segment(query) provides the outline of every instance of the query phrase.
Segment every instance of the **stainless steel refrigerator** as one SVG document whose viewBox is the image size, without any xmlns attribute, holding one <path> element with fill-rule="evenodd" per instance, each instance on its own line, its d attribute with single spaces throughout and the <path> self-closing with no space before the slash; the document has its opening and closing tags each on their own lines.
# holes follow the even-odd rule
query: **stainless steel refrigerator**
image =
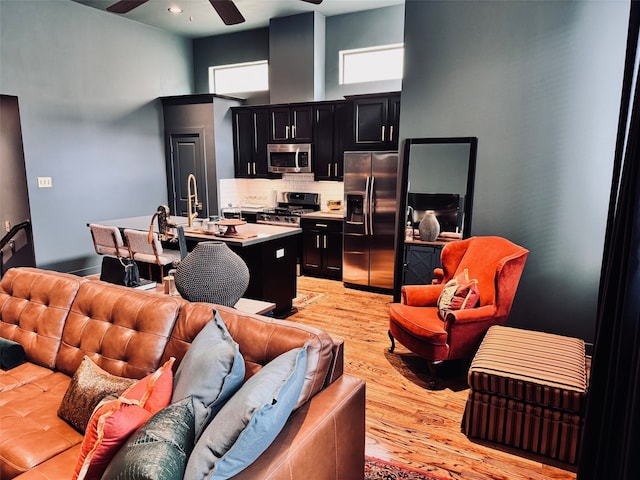
<svg viewBox="0 0 640 480">
<path fill-rule="evenodd" d="M 344 201 L 345 207 L 343 265 L 343 281 L 345 285 L 372 287 L 379 289 L 392 289 L 394 281 L 396 194 L 396 188 L 398 169 L 398 152 L 344 152 Z"/>
</svg>

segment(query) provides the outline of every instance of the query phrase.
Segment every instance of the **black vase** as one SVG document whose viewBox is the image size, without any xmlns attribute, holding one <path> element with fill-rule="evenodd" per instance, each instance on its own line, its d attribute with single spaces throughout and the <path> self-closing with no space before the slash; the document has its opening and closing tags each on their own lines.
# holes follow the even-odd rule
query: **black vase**
<svg viewBox="0 0 640 480">
<path fill-rule="evenodd" d="M 179 263 L 175 273 L 175 284 L 178 291 L 183 298 L 193 302 L 206 302 L 233 307 L 245 293 L 249 283 L 249 270 L 243 259 L 229 248 L 225 242 L 219 241 L 199 242 L 194 249 Z"/>
</svg>

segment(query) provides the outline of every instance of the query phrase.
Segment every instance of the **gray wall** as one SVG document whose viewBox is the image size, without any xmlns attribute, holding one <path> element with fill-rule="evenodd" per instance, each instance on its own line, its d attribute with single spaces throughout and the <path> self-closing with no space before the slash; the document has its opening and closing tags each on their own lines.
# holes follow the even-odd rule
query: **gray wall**
<svg viewBox="0 0 640 480">
<path fill-rule="evenodd" d="M 3 0 L 0 5 L 0 92 L 18 96 L 20 103 L 26 165 L 34 233 L 37 266 L 47 267 L 92 254 L 93 248 L 86 222 L 140 215 L 152 215 L 157 206 L 167 202 L 161 108 L 158 96 L 192 93 L 192 65 L 191 42 L 93 8 L 68 1 L 33 0 L 25 1 Z M 37 176 L 52 176 L 53 189 L 37 189 Z M 99 260 L 93 255 L 88 262 L 96 264 Z"/>
<path fill-rule="evenodd" d="M 213 66 L 269 60 L 269 28 L 258 29 L 197 39 L 193 40 L 193 54 L 195 86 L 195 93 L 209 93 L 209 85 L 208 68 Z M 238 93 L 233 95 L 248 99 L 247 104 L 269 104 L 269 91 L 265 92 L 256 92 Z"/>
<path fill-rule="evenodd" d="M 401 80 L 391 81 L 371 82 L 363 84 L 339 85 L 339 51 L 344 50 L 399 43 L 403 43 L 404 21 L 404 6 L 400 5 L 367 11 L 327 17 L 326 22 L 326 65 L 325 94 L 327 100 L 333 100 L 340 99 L 347 95 L 393 91 L 399 91 L 401 87 Z"/>
<path fill-rule="evenodd" d="M 359 48 L 403 42 L 404 5 L 400 5 L 362 12 L 333 16 L 325 18 L 324 85 L 315 78 L 315 84 L 319 89 L 313 94 L 317 100 L 325 99 L 330 100 L 341 99 L 346 95 L 392 91 L 400 91 L 401 81 L 387 81 L 343 86 L 338 84 L 339 62 L 339 50 Z M 195 88 L 197 93 L 209 93 L 208 68 L 212 66 L 269 59 L 269 29 L 266 28 L 194 40 L 194 62 Z M 237 95 L 247 99 L 248 104 L 270 104 L 269 92 L 255 92 Z M 300 101 L 298 96 L 289 99 L 279 94 L 277 102 Z M 317 29 L 322 28 L 322 22 L 315 18 L 313 28 Z M 286 69 L 299 67 L 293 62 L 287 62 Z M 277 79 L 286 78 L 287 72 L 278 72 Z M 316 65 L 313 71 L 317 74 L 323 70 Z M 322 33 L 316 32 L 316 40 L 322 37 Z M 316 45 L 316 52 L 321 52 L 321 48 Z"/>
<path fill-rule="evenodd" d="M 406 1 L 405 45 L 406 51 L 400 129 L 402 137 L 478 136 L 478 151 L 472 235 L 502 235 L 529 249 L 530 254 L 510 318 L 512 324 L 593 340 L 597 297 L 620 96 L 629 2 L 595 1 L 584 2 Z"/>
</svg>

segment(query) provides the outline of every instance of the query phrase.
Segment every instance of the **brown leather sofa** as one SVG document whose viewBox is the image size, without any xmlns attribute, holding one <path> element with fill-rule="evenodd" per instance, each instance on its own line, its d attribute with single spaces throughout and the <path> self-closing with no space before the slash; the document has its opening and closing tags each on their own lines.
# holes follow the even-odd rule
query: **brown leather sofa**
<svg viewBox="0 0 640 480">
<path fill-rule="evenodd" d="M 245 358 L 247 378 L 280 354 L 309 342 L 306 380 L 303 388 L 308 400 L 293 413 L 275 441 L 256 461 L 234 478 L 241 479 L 362 479 L 364 470 L 365 386 L 362 380 L 343 374 L 343 345 L 324 332 L 288 321 L 241 313 L 234 309 L 202 303 L 190 303 L 182 299 L 151 292 L 134 290 L 76 276 L 30 268 L 13 268 L 0 280 L 0 337 L 18 342 L 24 347 L 27 361 L 11 370 L 0 372 L 0 479 L 67 479 L 72 477 L 83 436 L 56 414 L 71 378 L 85 354 L 113 375 L 141 378 L 154 371 L 171 357 L 175 357 L 174 372 L 197 333 L 212 317 L 212 307 L 216 308 Z"/>
</svg>

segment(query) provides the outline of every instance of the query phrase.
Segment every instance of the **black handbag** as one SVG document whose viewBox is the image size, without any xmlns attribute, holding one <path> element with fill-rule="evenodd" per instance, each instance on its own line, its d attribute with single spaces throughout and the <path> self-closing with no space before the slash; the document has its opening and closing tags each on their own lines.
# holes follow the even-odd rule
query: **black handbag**
<svg viewBox="0 0 640 480">
<path fill-rule="evenodd" d="M 136 287 L 140 285 L 140 276 L 138 266 L 134 260 L 130 259 L 104 256 L 102 262 L 100 280 L 115 284 L 122 285 L 129 287 Z"/>
</svg>

